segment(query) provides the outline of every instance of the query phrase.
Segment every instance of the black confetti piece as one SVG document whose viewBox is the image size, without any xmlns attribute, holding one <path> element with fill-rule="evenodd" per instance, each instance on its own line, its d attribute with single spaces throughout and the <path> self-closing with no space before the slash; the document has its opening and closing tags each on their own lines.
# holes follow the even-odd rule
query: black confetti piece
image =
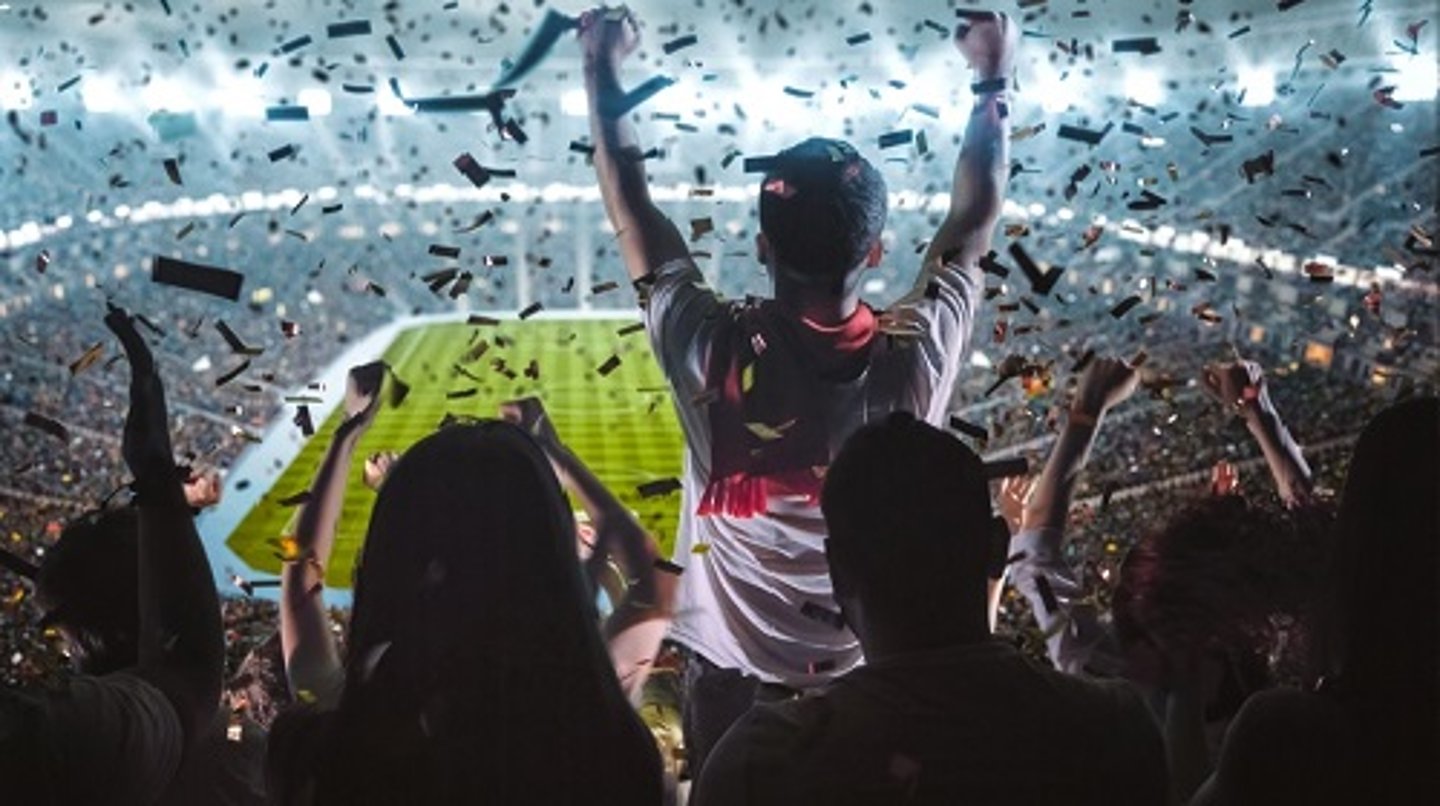
<svg viewBox="0 0 1440 806">
<path fill-rule="evenodd" d="M 234 301 L 239 298 L 244 276 L 231 270 L 194 263 L 163 256 L 156 256 L 151 278 L 155 282 L 221 297 Z"/>
</svg>

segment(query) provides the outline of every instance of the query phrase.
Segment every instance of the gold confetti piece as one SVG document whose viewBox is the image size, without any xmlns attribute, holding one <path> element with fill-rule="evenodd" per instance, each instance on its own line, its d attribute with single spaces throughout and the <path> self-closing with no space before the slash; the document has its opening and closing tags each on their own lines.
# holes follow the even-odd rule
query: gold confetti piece
<svg viewBox="0 0 1440 806">
<path fill-rule="evenodd" d="M 708 553 L 711 547 L 710 543 L 701 542 L 692 546 L 691 551 L 692 554 L 704 554 Z"/>
<path fill-rule="evenodd" d="M 89 348 L 77 359 L 69 365 L 69 370 L 72 377 L 77 375 L 97 363 L 104 353 L 104 346 L 103 342 L 97 342 Z"/>
<path fill-rule="evenodd" d="M 277 543 L 282 561 L 287 562 L 297 561 L 300 557 L 300 551 L 298 541 L 292 536 L 286 536 L 280 538 Z"/>
<path fill-rule="evenodd" d="M 782 438 L 785 436 L 784 432 L 794 425 L 796 421 L 793 419 L 776 427 L 772 427 L 763 423 L 746 423 L 744 426 L 759 438 L 765 441 L 774 441 Z"/>
</svg>

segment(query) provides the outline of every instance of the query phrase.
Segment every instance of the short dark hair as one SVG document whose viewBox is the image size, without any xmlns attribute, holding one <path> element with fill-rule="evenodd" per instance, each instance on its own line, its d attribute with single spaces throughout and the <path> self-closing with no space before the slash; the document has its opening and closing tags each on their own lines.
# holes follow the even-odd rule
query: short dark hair
<svg viewBox="0 0 1440 806">
<path fill-rule="evenodd" d="M 132 506 L 89 513 L 69 523 L 47 553 L 36 578 L 36 594 L 47 625 L 65 626 L 78 644 L 79 666 L 87 674 L 103 674 L 136 664 L 138 657 L 139 605 L 138 571 L 139 526 L 138 513 Z"/>
<path fill-rule="evenodd" d="M 813 137 L 778 153 L 764 179 L 759 204 L 761 229 L 769 243 L 775 260 L 800 278 L 822 282 L 842 280 L 861 264 L 885 227 L 888 200 L 885 182 L 879 172 L 850 143 Z"/>
<path fill-rule="evenodd" d="M 863 427 L 851 436 L 827 472 L 820 502 L 828 530 L 827 550 L 833 565 L 840 564 L 861 597 L 875 603 L 907 606 L 933 602 L 935 591 L 959 589 L 982 595 L 987 576 L 991 527 L 991 508 L 982 460 L 958 439 L 905 413 L 895 413 L 882 422 Z"/>
</svg>

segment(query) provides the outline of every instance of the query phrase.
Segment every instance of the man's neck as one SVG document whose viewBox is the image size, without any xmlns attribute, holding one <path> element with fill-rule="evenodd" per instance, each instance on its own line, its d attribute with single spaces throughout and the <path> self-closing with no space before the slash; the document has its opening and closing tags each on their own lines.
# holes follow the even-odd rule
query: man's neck
<svg viewBox="0 0 1440 806">
<path fill-rule="evenodd" d="M 961 620 L 947 625 L 922 628 L 912 624 L 900 629 L 876 629 L 861 642 L 866 659 L 875 661 L 955 647 L 979 644 L 991 640 L 992 634 L 983 623 L 967 624 Z"/>
<path fill-rule="evenodd" d="M 788 312 L 822 326 L 833 326 L 847 322 L 859 307 L 859 291 L 850 291 L 838 296 L 826 294 L 814 290 L 788 284 L 783 280 L 777 278 L 774 289 L 776 302 Z"/>
</svg>

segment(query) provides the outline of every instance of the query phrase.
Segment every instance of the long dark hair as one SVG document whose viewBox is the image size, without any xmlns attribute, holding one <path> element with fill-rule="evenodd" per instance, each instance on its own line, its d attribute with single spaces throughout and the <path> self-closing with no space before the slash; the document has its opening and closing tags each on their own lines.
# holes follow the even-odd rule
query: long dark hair
<svg viewBox="0 0 1440 806">
<path fill-rule="evenodd" d="M 1111 604 L 1117 635 L 1126 646 L 1138 641 L 1168 652 L 1182 651 L 1226 659 L 1238 696 L 1229 705 L 1232 712 L 1245 694 L 1284 678 L 1303 677 L 1311 604 L 1323 577 L 1332 532 L 1328 510 L 1314 509 L 1288 512 L 1237 496 L 1206 496 L 1183 507 L 1158 528 L 1145 532 L 1126 556 Z"/>
<path fill-rule="evenodd" d="M 1440 539 L 1440 401 L 1430 396 L 1401 403 L 1377 415 L 1364 429 L 1353 453 L 1340 507 L 1338 537 L 1329 590 L 1322 605 L 1317 658 L 1320 672 L 1340 684 L 1346 696 L 1372 701 L 1396 699 L 1404 702 L 1404 712 L 1428 720 L 1433 742 L 1440 672 L 1437 649 L 1440 615 L 1437 550 Z"/>
<path fill-rule="evenodd" d="M 530 437 L 507 423 L 450 426 L 414 445 L 391 471 L 374 508 L 355 583 L 344 693 L 324 733 L 315 776 L 317 803 L 577 802 L 594 800 L 596 787 L 613 787 L 616 772 L 637 784 L 634 792 L 660 792 L 658 758 L 648 736 L 622 694 L 597 629 L 596 616 L 576 555 L 573 517 L 548 462 Z"/>
</svg>

